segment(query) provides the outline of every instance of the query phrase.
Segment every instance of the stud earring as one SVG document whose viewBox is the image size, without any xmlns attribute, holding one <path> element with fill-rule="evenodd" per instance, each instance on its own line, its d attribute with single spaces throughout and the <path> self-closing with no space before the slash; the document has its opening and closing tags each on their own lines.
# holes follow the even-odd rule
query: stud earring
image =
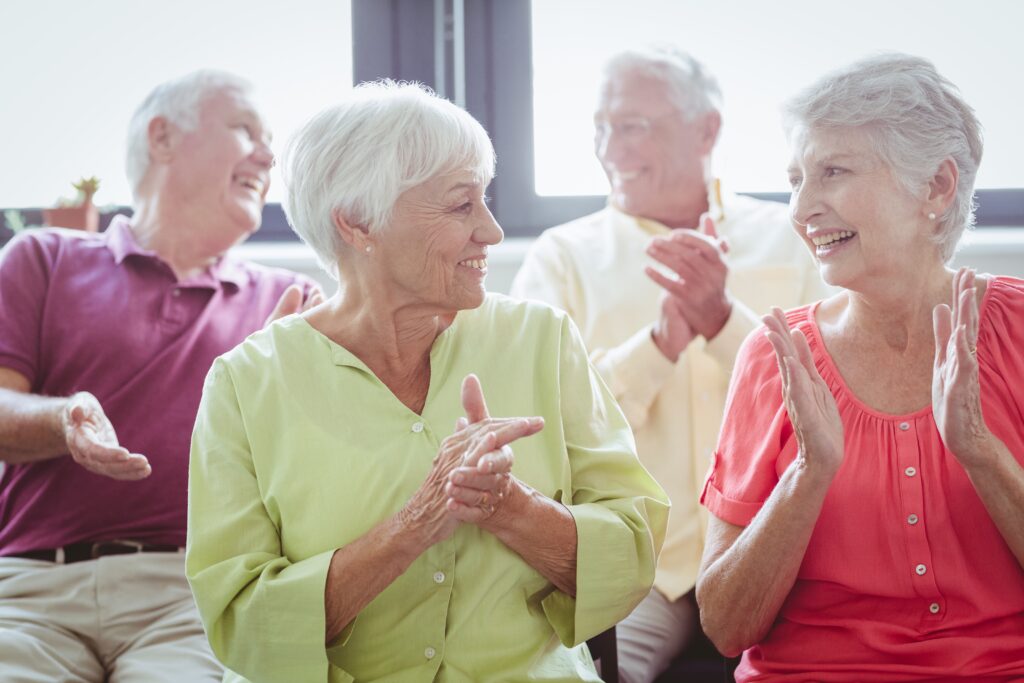
<svg viewBox="0 0 1024 683">
<path fill-rule="evenodd" d="M 366 245 L 365 248 L 365 252 L 367 253 L 371 253 L 372 251 L 372 246 L 370 245 Z"/>
<path fill-rule="evenodd" d="M 934 220 L 936 219 L 936 215 L 934 212 L 930 212 L 928 215 L 928 219 L 930 220 Z"/>
</svg>

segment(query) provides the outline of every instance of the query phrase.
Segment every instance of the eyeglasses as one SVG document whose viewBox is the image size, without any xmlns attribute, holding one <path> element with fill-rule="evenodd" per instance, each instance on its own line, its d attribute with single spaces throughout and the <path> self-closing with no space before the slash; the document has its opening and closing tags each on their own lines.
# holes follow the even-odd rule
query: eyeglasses
<svg viewBox="0 0 1024 683">
<path fill-rule="evenodd" d="M 628 141 L 639 141 L 649 136 L 654 123 L 659 120 L 676 114 L 677 112 L 671 111 L 655 117 L 625 117 L 612 121 L 604 119 L 595 119 L 595 135 L 598 141 L 604 141 L 614 132 L 616 136 Z"/>
</svg>

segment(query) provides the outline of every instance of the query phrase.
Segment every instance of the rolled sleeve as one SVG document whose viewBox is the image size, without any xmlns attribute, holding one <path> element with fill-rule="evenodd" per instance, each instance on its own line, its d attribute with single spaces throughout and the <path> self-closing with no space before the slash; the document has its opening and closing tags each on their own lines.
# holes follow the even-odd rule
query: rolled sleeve
<svg viewBox="0 0 1024 683">
<path fill-rule="evenodd" d="M 576 646 L 627 616 L 653 586 L 657 557 L 664 539 L 669 506 L 666 494 L 638 461 L 630 428 L 611 394 L 589 361 L 576 329 L 568 319 L 564 319 L 560 390 L 566 446 L 572 473 L 572 493 L 565 502 L 577 525 L 577 590 L 575 598 L 558 591 L 547 596 L 542 603 L 545 614 L 564 646 Z"/>
<path fill-rule="evenodd" d="M 326 654 L 324 591 L 333 549 L 295 562 L 283 555 L 279 530 L 264 507 L 232 378 L 219 359 L 209 373 L 193 435 L 190 468 L 186 571 L 213 651 L 228 668 L 246 677 L 266 682 L 327 681 L 332 668 Z"/>
</svg>

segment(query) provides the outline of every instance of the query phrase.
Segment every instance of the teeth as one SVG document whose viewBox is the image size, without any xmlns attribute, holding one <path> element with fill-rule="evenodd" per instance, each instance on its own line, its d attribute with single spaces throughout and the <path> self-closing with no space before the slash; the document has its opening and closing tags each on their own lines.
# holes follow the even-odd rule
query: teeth
<svg viewBox="0 0 1024 683">
<path fill-rule="evenodd" d="M 617 179 L 623 181 L 628 181 L 632 180 L 636 178 L 640 175 L 640 171 L 619 171 L 614 174 Z"/>
<path fill-rule="evenodd" d="M 458 263 L 460 265 L 472 268 L 479 270 L 485 270 L 487 264 L 486 259 L 468 259 Z"/>
<path fill-rule="evenodd" d="M 264 185 L 259 179 L 249 177 L 239 178 L 239 184 L 258 193 L 262 193 Z"/>
<path fill-rule="evenodd" d="M 837 241 L 851 237 L 855 234 L 850 231 L 840 231 L 838 232 L 830 233 L 813 237 L 812 241 L 817 247 L 825 246 Z"/>
</svg>

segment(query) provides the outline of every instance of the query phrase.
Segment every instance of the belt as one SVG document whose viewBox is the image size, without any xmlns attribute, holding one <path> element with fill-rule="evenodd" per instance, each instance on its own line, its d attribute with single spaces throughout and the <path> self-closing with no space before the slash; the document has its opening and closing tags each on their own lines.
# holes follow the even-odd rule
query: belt
<svg viewBox="0 0 1024 683">
<path fill-rule="evenodd" d="M 146 544 L 130 540 L 114 540 L 95 542 L 78 542 L 54 549 L 36 550 L 14 553 L 8 556 L 66 564 L 96 559 L 103 556 L 132 554 L 139 553 L 177 553 L 184 552 L 184 548 L 173 545 Z"/>
</svg>

